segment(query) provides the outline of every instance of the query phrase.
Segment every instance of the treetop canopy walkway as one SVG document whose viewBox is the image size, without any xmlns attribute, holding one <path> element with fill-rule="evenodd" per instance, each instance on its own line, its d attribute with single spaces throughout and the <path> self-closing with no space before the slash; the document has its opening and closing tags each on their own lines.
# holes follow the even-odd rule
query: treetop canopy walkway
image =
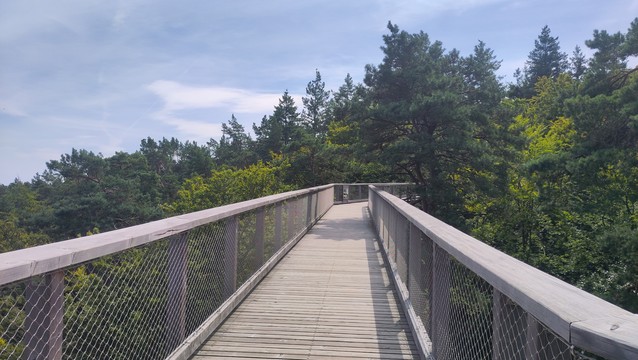
<svg viewBox="0 0 638 360">
<path fill-rule="evenodd" d="M 638 359 L 638 317 L 523 263 L 418 210 L 402 200 L 409 192 L 409 184 L 332 184 L 247 201 L 82 238 L 0 254 L 0 359 L 119 359 L 308 358 L 457 359 Z"/>
</svg>

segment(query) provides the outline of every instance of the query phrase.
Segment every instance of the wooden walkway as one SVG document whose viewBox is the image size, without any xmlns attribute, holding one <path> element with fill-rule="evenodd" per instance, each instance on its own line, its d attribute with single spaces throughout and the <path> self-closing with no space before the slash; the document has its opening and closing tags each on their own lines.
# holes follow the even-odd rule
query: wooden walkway
<svg viewBox="0 0 638 360">
<path fill-rule="evenodd" d="M 405 318 L 398 304 L 371 227 L 365 203 L 335 205 L 271 272 L 212 336 L 205 343 L 191 359 L 324 359 L 419 359 L 418 353 Z"/>
</svg>

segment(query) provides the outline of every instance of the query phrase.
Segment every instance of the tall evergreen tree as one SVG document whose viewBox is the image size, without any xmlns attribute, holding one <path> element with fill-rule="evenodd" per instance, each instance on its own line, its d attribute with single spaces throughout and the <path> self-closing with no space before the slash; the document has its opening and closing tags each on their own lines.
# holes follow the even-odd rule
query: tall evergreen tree
<svg viewBox="0 0 638 360">
<path fill-rule="evenodd" d="M 306 96 L 302 98 L 304 109 L 301 116 L 305 125 L 310 128 L 312 134 L 317 137 L 323 138 L 327 131 L 327 108 L 330 96 L 330 92 L 325 90 L 325 84 L 322 80 L 320 72 L 316 69 L 316 75 L 314 80 L 308 83 L 306 90 Z"/>
<path fill-rule="evenodd" d="M 300 115 L 296 106 L 293 98 L 289 95 L 288 90 L 286 90 L 275 107 L 273 114 L 269 116 L 264 116 L 259 126 L 253 124 L 253 130 L 256 136 L 257 148 L 257 152 L 261 159 L 266 160 L 270 160 L 270 153 L 280 153 L 288 151 L 293 141 L 298 130 L 301 126 L 300 121 Z"/>
<path fill-rule="evenodd" d="M 576 46 L 569 61 L 570 62 L 569 66 L 572 77 L 576 80 L 581 80 L 584 74 L 587 69 L 587 61 L 580 47 Z"/>
<path fill-rule="evenodd" d="M 534 95 L 534 87 L 538 80 L 542 77 L 556 78 L 560 74 L 568 70 L 567 54 L 560 51 L 560 45 L 557 37 L 552 37 L 550 28 L 546 25 L 542 29 L 540 34 L 536 40 L 534 48 L 529 54 L 522 74 L 517 69 L 518 75 L 514 74 L 518 79 L 518 84 L 511 89 L 511 95 L 518 97 L 524 97 L 528 98 Z"/>
<path fill-rule="evenodd" d="M 213 151 L 215 159 L 218 165 L 227 165 L 235 167 L 243 168 L 258 161 L 254 149 L 254 143 L 249 134 L 246 133 L 244 127 L 237 120 L 233 113 L 228 123 L 222 123 L 222 136 L 218 142 L 211 139 L 209 145 Z"/>
<path fill-rule="evenodd" d="M 537 40 L 535 40 L 535 48 L 530 53 L 526 65 L 528 66 L 527 71 L 527 77 L 533 86 L 540 77 L 548 77 L 555 78 L 560 74 L 567 70 L 567 55 L 560 51 L 560 47 L 558 37 L 552 37 L 550 28 L 546 25 L 543 28 Z"/>
<path fill-rule="evenodd" d="M 389 23 L 390 34 L 384 36 L 384 60 L 379 66 L 366 66 L 365 84 L 369 87 L 368 117 L 362 124 L 364 140 L 381 162 L 393 166 L 398 173 L 406 175 L 420 187 L 423 210 L 462 227 L 465 190 L 472 189 L 471 180 L 484 170 L 483 158 L 487 154 L 486 143 L 478 136 L 487 116 L 482 115 L 481 102 L 496 103 L 498 99 L 490 99 L 488 87 L 498 88 L 494 71 L 497 66 L 490 51 L 480 44 L 472 57 L 463 60 L 455 49 L 447 53 L 439 41 L 432 43 L 426 33 L 410 34 Z"/>
</svg>

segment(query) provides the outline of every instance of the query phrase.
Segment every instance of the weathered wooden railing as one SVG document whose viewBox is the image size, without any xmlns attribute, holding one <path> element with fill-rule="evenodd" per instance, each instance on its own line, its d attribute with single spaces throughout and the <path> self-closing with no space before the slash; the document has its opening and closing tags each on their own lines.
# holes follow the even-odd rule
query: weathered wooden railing
<svg viewBox="0 0 638 360">
<path fill-rule="evenodd" d="M 369 194 L 369 206 L 375 227 L 391 266 L 394 280 L 424 356 L 433 355 L 436 360 L 455 359 L 591 359 L 596 358 L 619 359 L 638 359 L 638 315 L 630 313 L 511 257 L 432 217 L 382 190 L 371 187 Z"/>
<path fill-rule="evenodd" d="M 142 359 L 185 358 L 233 309 L 274 265 L 334 203 L 334 185 L 327 185 L 258 199 L 179 216 L 115 231 L 7 253 L 0 254 L 0 359 Z"/>
<path fill-rule="evenodd" d="M 368 184 L 333 184 L 281 194 L 179 216 L 111 232 L 0 254 L 0 360 L 5 359 L 185 359 L 198 346 L 305 233 L 334 203 L 344 201 L 343 187 L 353 192 L 346 194 L 345 200 L 367 199 Z M 390 184 L 377 184 L 389 189 Z M 335 188 L 340 192 L 336 197 Z"/>
</svg>

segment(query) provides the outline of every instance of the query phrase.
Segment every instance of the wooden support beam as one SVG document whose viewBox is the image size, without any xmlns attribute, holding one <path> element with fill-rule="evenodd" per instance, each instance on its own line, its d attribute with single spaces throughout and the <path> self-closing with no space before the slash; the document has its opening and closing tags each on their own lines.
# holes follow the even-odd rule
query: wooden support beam
<svg viewBox="0 0 638 360">
<path fill-rule="evenodd" d="M 168 295 L 166 307 L 166 345 L 170 352 L 179 345 L 185 339 L 186 309 L 187 275 L 188 232 L 184 232 L 170 238 L 168 250 Z"/>
<path fill-rule="evenodd" d="M 25 309 L 26 313 L 24 341 L 26 345 L 24 358 L 30 360 L 42 359 L 53 360 L 62 360 L 62 354 L 64 303 L 64 270 L 58 270 L 40 277 L 31 278 L 28 282 L 25 291 L 26 302 Z"/>
<path fill-rule="evenodd" d="M 422 318 L 424 309 L 423 306 L 423 302 L 421 298 L 424 294 L 424 290 L 422 287 L 422 278 L 421 267 L 422 261 L 421 256 L 422 250 L 421 231 L 412 224 L 409 227 L 408 256 L 407 287 L 410 294 L 410 299 L 416 313 L 416 315 Z"/>
<path fill-rule="evenodd" d="M 224 265 L 224 287 L 223 298 L 227 299 L 235 292 L 237 285 L 237 264 L 238 242 L 238 219 L 236 215 L 227 219 L 225 226 L 225 230 Z"/>
<path fill-rule="evenodd" d="M 433 243 L 433 264 L 432 277 L 433 283 L 431 309 L 432 322 L 433 326 L 432 331 L 433 353 L 435 359 L 440 360 L 446 360 L 451 358 L 450 350 L 449 346 L 450 342 L 449 334 L 450 318 L 450 298 L 451 276 L 451 261 L 448 253 L 437 245 Z"/>
<path fill-rule="evenodd" d="M 283 220 L 282 215 L 283 209 L 283 205 L 284 204 L 280 203 L 275 206 L 275 225 L 274 248 L 274 252 L 278 251 L 281 247 L 282 242 L 282 234 Z"/>
<path fill-rule="evenodd" d="M 263 207 L 256 210 L 255 214 L 256 220 L 255 224 L 254 247 L 255 249 L 254 266 L 255 269 L 259 269 L 264 263 L 264 245 L 265 223 L 265 210 Z"/>
</svg>

